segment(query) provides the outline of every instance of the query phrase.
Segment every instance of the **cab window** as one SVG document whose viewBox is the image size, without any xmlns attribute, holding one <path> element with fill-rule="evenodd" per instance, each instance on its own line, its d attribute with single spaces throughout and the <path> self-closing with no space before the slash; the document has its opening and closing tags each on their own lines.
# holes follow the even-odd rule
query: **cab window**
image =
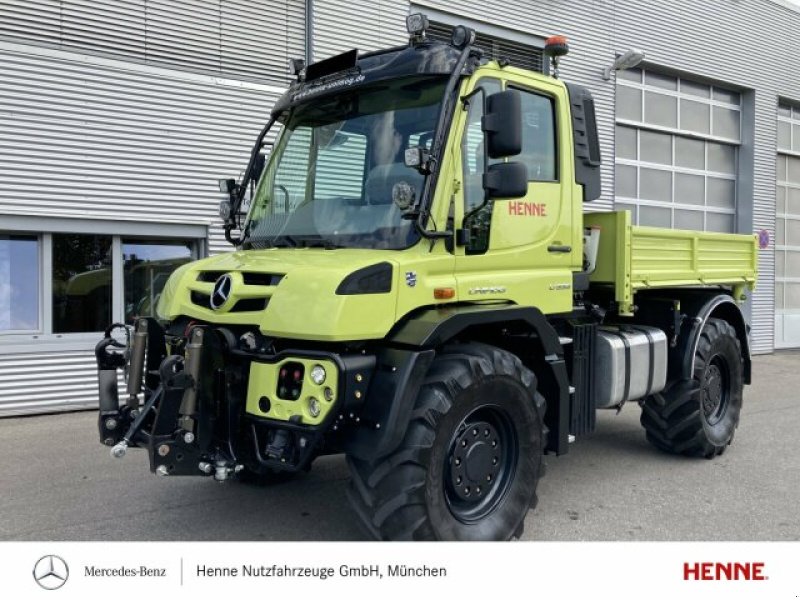
<svg viewBox="0 0 800 600">
<path fill-rule="evenodd" d="M 555 108 L 553 99 L 547 96 L 519 89 L 521 97 L 522 121 L 522 152 L 511 160 L 523 162 L 527 168 L 529 181 L 554 181 L 558 179 L 557 165 L 555 117 L 554 112 Z"/>
</svg>

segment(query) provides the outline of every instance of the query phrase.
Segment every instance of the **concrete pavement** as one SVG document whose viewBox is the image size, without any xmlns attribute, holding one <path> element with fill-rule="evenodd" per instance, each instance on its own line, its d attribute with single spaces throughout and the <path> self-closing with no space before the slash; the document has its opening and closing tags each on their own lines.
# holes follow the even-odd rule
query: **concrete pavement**
<svg viewBox="0 0 800 600">
<path fill-rule="evenodd" d="M 599 415 L 597 432 L 575 443 L 566 457 L 547 457 L 548 473 L 539 485 L 539 507 L 528 515 L 524 539 L 536 540 L 800 540 L 800 353 L 787 352 L 754 358 L 754 385 L 745 389 L 745 404 L 736 440 L 723 456 L 711 461 L 664 455 L 647 445 L 634 402 L 617 415 L 606 411 Z M 261 489 L 234 482 L 219 484 L 204 478 L 163 478 L 150 475 L 144 451 L 131 451 L 123 460 L 113 460 L 97 441 L 94 412 L 0 419 L 0 540 L 363 540 L 345 496 L 348 473 L 342 457 L 328 457 L 318 460 L 311 472 L 285 484 Z"/>
</svg>

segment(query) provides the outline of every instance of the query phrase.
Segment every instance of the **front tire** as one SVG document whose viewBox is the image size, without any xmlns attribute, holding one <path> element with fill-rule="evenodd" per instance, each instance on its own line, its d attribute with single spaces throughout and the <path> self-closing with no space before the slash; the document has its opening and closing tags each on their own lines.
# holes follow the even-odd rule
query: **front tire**
<svg viewBox="0 0 800 600">
<path fill-rule="evenodd" d="M 657 448 L 670 453 L 712 458 L 723 453 L 732 440 L 739 421 L 743 398 L 743 362 L 740 343 L 732 326 L 726 321 L 710 318 L 703 328 L 695 355 L 695 366 L 692 379 L 672 381 L 662 392 L 647 397 L 642 406 L 641 423 L 645 428 L 648 441 Z"/>
<path fill-rule="evenodd" d="M 471 343 L 446 348 L 435 359 L 421 388 L 403 442 L 391 455 L 376 462 L 367 462 L 348 457 L 352 478 L 349 498 L 367 531 L 375 538 L 387 540 L 507 540 L 521 535 L 526 514 L 536 502 L 536 488 L 541 475 L 545 436 L 542 419 L 545 411 L 545 400 L 536 390 L 536 377 L 512 353 L 484 344 Z"/>
</svg>

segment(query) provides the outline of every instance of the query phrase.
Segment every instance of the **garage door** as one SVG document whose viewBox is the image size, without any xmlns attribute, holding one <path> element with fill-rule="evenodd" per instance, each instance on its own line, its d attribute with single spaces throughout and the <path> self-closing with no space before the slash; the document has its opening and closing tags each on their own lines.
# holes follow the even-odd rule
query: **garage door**
<svg viewBox="0 0 800 600">
<path fill-rule="evenodd" d="M 776 304 L 775 347 L 780 348 L 800 347 L 800 106 L 781 104 L 778 111 L 778 134 L 776 221 L 775 246 Z"/>
</svg>

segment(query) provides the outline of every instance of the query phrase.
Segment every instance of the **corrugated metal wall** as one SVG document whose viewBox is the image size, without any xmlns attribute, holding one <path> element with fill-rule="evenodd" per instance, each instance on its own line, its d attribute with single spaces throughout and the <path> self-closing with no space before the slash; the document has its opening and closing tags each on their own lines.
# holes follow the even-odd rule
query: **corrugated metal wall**
<svg viewBox="0 0 800 600">
<path fill-rule="evenodd" d="M 218 178 L 240 175 L 256 135 L 287 80 L 287 55 L 303 56 L 305 0 L 264 1 L 224 0 L 90 2 L 86 0 L 2 1 L 0 9 L 0 229 L 7 215 L 102 219 L 120 221 L 198 224 L 209 228 L 209 251 L 229 251 L 218 223 Z M 91 343 L 67 337 L 57 340 L 62 350 L 31 351 L 37 342 L 47 343 L 48 335 L 25 340 L 16 335 L 13 342 L 0 338 L 0 415 L 69 409 L 96 405 L 96 375 Z"/>
<path fill-rule="evenodd" d="M 242 171 L 250 145 L 286 78 L 285 58 L 303 55 L 305 0 L 3 0 L 0 9 L 0 213 L 76 217 L 87 215 L 145 222 L 153 219 L 210 224 L 210 251 L 227 250 L 215 217 L 219 195 L 213 181 Z M 602 198 L 586 207 L 593 211 L 613 207 L 614 81 L 603 81 L 599 74 L 617 53 L 638 46 L 646 51 L 650 64 L 755 90 L 753 198 L 752 213 L 752 230 L 766 229 L 774 236 L 775 113 L 778 95 L 800 101 L 800 80 L 786 75 L 800 72 L 800 14 L 771 1 L 681 0 L 672 3 L 592 0 L 580 4 L 543 0 L 535 3 L 505 0 L 420 0 L 412 4 L 536 37 L 565 32 L 571 39 L 571 53 L 562 63 L 562 77 L 589 86 L 595 95 L 604 158 Z M 18 410 L 27 397 L 36 409 L 94 404 L 94 366 L 88 349 L 21 353 L 0 352 L 0 413 Z M 363 51 L 405 43 L 404 16 L 409 12 L 409 0 L 350 1 L 318 0 L 313 2 L 314 59 L 319 59 L 356 46 Z M 761 274 L 752 309 L 754 350 L 772 350 L 774 258 L 771 248 L 761 252 Z M 777 52 L 745 47 L 746 40 L 768 39 Z"/>
</svg>

